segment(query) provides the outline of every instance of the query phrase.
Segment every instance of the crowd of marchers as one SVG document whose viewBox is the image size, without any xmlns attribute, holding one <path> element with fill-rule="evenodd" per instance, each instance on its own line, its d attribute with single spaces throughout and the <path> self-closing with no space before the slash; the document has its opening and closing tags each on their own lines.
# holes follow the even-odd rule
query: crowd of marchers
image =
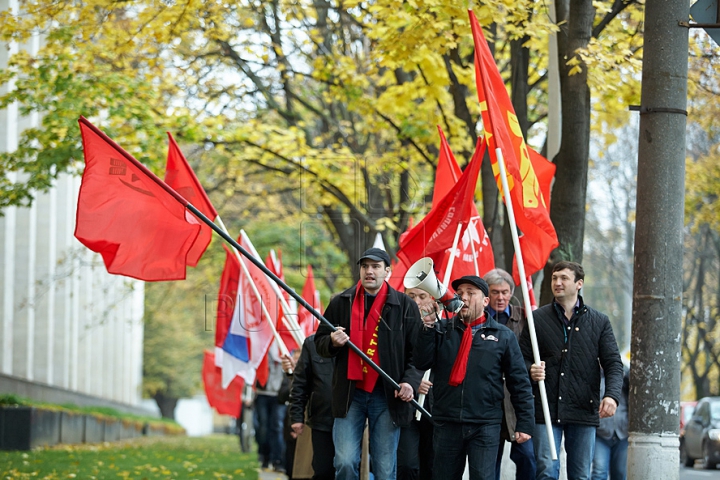
<svg viewBox="0 0 720 480">
<path fill-rule="evenodd" d="M 625 479 L 627 455 L 627 415 L 628 369 L 624 367 L 608 316 L 585 304 L 581 295 L 585 275 L 581 264 L 563 261 L 554 266 L 552 276 L 553 301 L 533 311 L 539 363 L 536 359 L 525 310 L 512 301 L 515 283 L 508 273 L 497 268 L 481 276 L 464 276 L 451 282 L 463 305 L 457 313 L 447 314 L 427 292 L 419 289 L 395 290 L 385 281 L 390 272 L 390 259 L 386 251 L 372 247 L 359 258 L 360 280 L 352 287 L 333 296 L 323 315 L 334 327 L 321 323 L 315 335 L 307 337 L 298 356 L 283 358 L 288 396 L 287 420 L 288 458 L 282 467 L 290 478 L 358 479 L 367 467 L 375 480 L 410 479 L 460 480 L 465 473 L 472 480 L 499 480 L 507 441 L 517 479 L 558 479 L 561 462 L 552 459 L 552 447 L 559 454 L 563 437 L 568 479 Z M 397 386 L 388 381 L 349 347 L 351 342 L 389 376 Z M 544 385 L 551 428 L 547 429 L 540 388 Z M 363 436 L 367 429 L 367 461 L 362 463 Z M 415 413 L 417 400 L 433 419 Z M 267 463 L 270 453 L 261 450 L 261 458 Z"/>
</svg>

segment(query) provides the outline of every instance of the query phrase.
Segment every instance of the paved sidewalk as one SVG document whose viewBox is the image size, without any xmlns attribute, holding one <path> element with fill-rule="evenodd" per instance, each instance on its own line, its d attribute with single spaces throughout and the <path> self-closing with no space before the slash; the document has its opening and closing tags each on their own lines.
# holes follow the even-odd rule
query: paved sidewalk
<svg viewBox="0 0 720 480">
<path fill-rule="evenodd" d="M 287 480 L 288 477 L 285 474 L 272 471 L 265 471 L 261 469 L 258 469 L 259 474 L 258 476 L 259 480 Z"/>
</svg>

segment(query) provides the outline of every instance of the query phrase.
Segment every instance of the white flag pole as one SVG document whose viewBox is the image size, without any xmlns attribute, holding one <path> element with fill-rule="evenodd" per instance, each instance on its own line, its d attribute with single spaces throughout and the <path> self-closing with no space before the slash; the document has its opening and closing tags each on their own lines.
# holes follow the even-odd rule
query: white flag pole
<svg viewBox="0 0 720 480">
<path fill-rule="evenodd" d="M 443 284 L 446 288 L 449 283 L 451 274 L 454 263 L 456 253 L 462 227 L 462 222 L 458 223 L 458 224 L 452 247 L 450 251 L 450 255 L 444 276 Z"/>
<path fill-rule="evenodd" d="M 244 274 L 248 280 L 252 290 L 257 299 L 260 304 L 263 315 L 267 320 L 273 333 L 273 335 L 283 355 L 289 356 L 289 351 L 279 335 L 271 317 L 259 292 L 253 280 L 245 263 L 241 257 L 239 252 L 233 247 L 233 250 L 239 262 Z M 223 231 L 228 235 L 229 235 L 228 231 L 219 215 L 216 220 Z"/>
<path fill-rule="evenodd" d="M 479 273 L 478 257 L 474 245 L 474 241 L 472 237 L 472 233 L 470 233 L 470 243 L 474 266 L 475 274 L 476 276 L 480 276 Z M 472 217 L 469 224 L 468 229 L 473 225 L 473 221 L 474 222 L 480 221 L 476 217 Z M 477 233 L 477 228 L 473 226 L 476 230 Z"/>
<path fill-rule="evenodd" d="M 532 310 L 530 302 L 523 259 L 520 247 L 515 218 L 507 178 L 507 174 L 504 162 L 504 158 L 500 148 L 496 148 L 496 155 L 500 170 L 500 176 L 503 188 L 503 194 L 510 224 L 510 229 L 512 237 L 519 274 L 520 278 L 522 279 L 520 283 L 522 290 L 524 301 L 533 354 L 534 363 L 538 365 L 541 363 Z M 557 455 L 547 399 L 547 396 L 544 379 L 538 382 L 543 411 L 552 459 L 557 461 Z"/>
</svg>

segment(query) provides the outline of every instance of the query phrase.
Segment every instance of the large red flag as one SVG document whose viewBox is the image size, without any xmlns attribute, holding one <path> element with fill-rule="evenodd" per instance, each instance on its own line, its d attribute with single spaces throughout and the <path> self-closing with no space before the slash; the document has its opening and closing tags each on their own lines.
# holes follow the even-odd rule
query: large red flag
<svg viewBox="0 0 720 480">
<path fill-rule="evenodd" d="M 423 220 L 409 232 L 400 242 L 399 258 L 409 265 L 421 258 L 442 252 L 451 247 L 457 230 L 457 226 L 461 224 L 461 235 L 469 222 L 474 204 L 474 197 L 477 180 L 485 148 L 485 143 L 483 139 L 479 139 L 474 156 L 459 180 L 438 204 L 432 208 Z"/>
<path fill-rule="evenodd" d="M 543 268 L 551 252 L 558 244 L 557 236 L 549 216 L 548 209 L 532 164 L 531 157 L 521 131 L 518 120 L 504 84 L 478 22 L 473 12 L 468 11 L 475 45 L 475 60 L 476 82 L 485 133 L 489 146 L 492 165 L 500 191 L 502 192 L 502 186 L 495 148 L 500 148 L 505 162 L 511 199 L 518 227 L 522 233 L 520 244 L 524 262 L 526 275 L 531 275 Z M 513 274 L 517 285 L 520 279 L 515 265 Z"/>
<path fill-rule="evenodd" d="M 455 257 L 450 278 L 454 279 L 467 275 L 483 275 L 494 268 L 494 257 L 490 241 L 476 207 L 473 201 L 470 220 L 455 251 Z M 438 126 L 441 141 L 438 165 L 436 171 L 433 206 L 437 205 L 442 197 L 437 198 L 435 194 L 446 195 L 461 175 L 461 170 L 453 154 L 441 128 Z M 442 279 L 449 264 L 451 249 L 449 249 L 443 254 L 437 254 L 433 259 L 437 264 L 439 273 Z"/>
<path fill-rule="evenodd" d="M 101 254 L 108 272 L 148 281 L 178 280 L 184 279 L 189 252 L 199 233 L 201 227 L 194 218 L 189 222 L 183 204 L 160 186 L 161 181 L 150 171 L 84 118 L 80 117 L 79 123 L 83 142 L 85 165 L 78 201 L 75 237 L 91 250 Z"/>
<path fill-rule="evenodd" d="M 218 215 L 196 176 L 171 134 L 168 131 L 169 145 L 166 165 L 165 182 L 187 200 L 207 217 L 214 220 Z M 212 230 L 209 225 L 201 224 L 201 230 L 188 255 L 187 261 L 190 266 L 195 267 L 212 239 Z M 192 217 L 192 221 L 196 221 L 190 212 L 185 214 Z"/>
<path fill-rule="evenodd" d="M 322 308 L 319 291 L 316 288 L 312 266 L 308 263 L 307 276 L 302 292 L 302 298 L 312 307 L 318 312 L 322 312 Z M 318 324 L 318 320 L 308 310 L 301 306 L 298 310 L 298 323 L 303 330 L 306 337 L 312 334 L 316 331 Z"/>
<path fill-rule="evenodd" d="M 215 355 L 211 352 L 205 350 L 202 374 L 203 382 L 207 399 L 210 406 L 214 408 L 218 413 L 238 418 L 241 409 L 242 393 L 244 382 L 242 377 L 235 377 L 226 389 L 222 388 L 221 380 L 222 374 L 221 369 L 215 365 Z"/>
</svg>

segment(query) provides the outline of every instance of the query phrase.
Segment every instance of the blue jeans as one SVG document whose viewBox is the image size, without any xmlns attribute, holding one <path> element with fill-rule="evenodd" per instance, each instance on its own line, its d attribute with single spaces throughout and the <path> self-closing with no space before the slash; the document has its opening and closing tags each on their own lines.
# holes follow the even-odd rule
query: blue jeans
<svg viewBox="0 0 720 480">
<path fill-rule="evenodd" d="M 277 396 L 261 395 L 257 395 L 255 402 L 255 419 L 256 439 L 261 462 L 265 468 L 271 464 L 276 465 L 283 465 L 285 456 L 285 443 L 282 434 L 283 423 L 286 409 L 286 405 L 279 405 Z"/>
<path fill-rule="evenodd" d="M 610 480 L 626 480 L 627 472 L 628 439 L 620 440 L 615 434 L 610 440 L 606 440 L 596 435 L 594 459 L 592 470 L 592 480 L 607 480 L 609 475 Z"/>
<path fill-rule="evenodd" d="M 396 476 L 396 454 L 400 432 L 400 428 L 394 425 L 390 414 L 382 385 L 380 385 L 371 393 L 356 389 L 348 413 L 345 418 L 335 418 L 333 430 L 333 441 L 335 445 L 335 456 L 334 463 L 337 480 L 359 479 L 359 468 L 361 453 L 362 438 L 366 420 L 369 426 L 369 450 L 373 473 L 376 480 L 394 480 Z"/>
<path fill-rule="evenodd" d="M 433 480 L 458 480 L 462 478 L 467 458 L 470 480 L 494 480 L 496 458 L 501 428 L 500 424 L 489 425 L 436 422 L 434 429 L 434 440 L 433 445 L 435 453 L 433 476 Z"/>
<path fill-rule="evenodd" d="M 523 443 L 511 442 L 510 458 L 516 466 L 516 480 L 525 480 L 527 479 L 534 480 L 536 476 L 536 462 L 534 449 L 532 441 L 527 441 Z M 501 464 L 503 456 L 505 441 L 501 439 L 498 447 L 498 451 L 496 463 L 496 480 L 500 480 Z"/>
<path fill-rule="evenodd" d="M 596 427 L 576 424 L 565 424 L 563 425 L 553 425 L 552 429 L 557 453 L 559 457 L 563 434 L 565 438 L 565 449 L 567 456 L 567 478 L 574 480 L 589 480 L 594 451 Z M 537 465 L 536 480 L 557 480 L 559 476 L 560 460 L 552 461 L 545 424 L 536 424 L 533 439 Z"/>
</svg>

